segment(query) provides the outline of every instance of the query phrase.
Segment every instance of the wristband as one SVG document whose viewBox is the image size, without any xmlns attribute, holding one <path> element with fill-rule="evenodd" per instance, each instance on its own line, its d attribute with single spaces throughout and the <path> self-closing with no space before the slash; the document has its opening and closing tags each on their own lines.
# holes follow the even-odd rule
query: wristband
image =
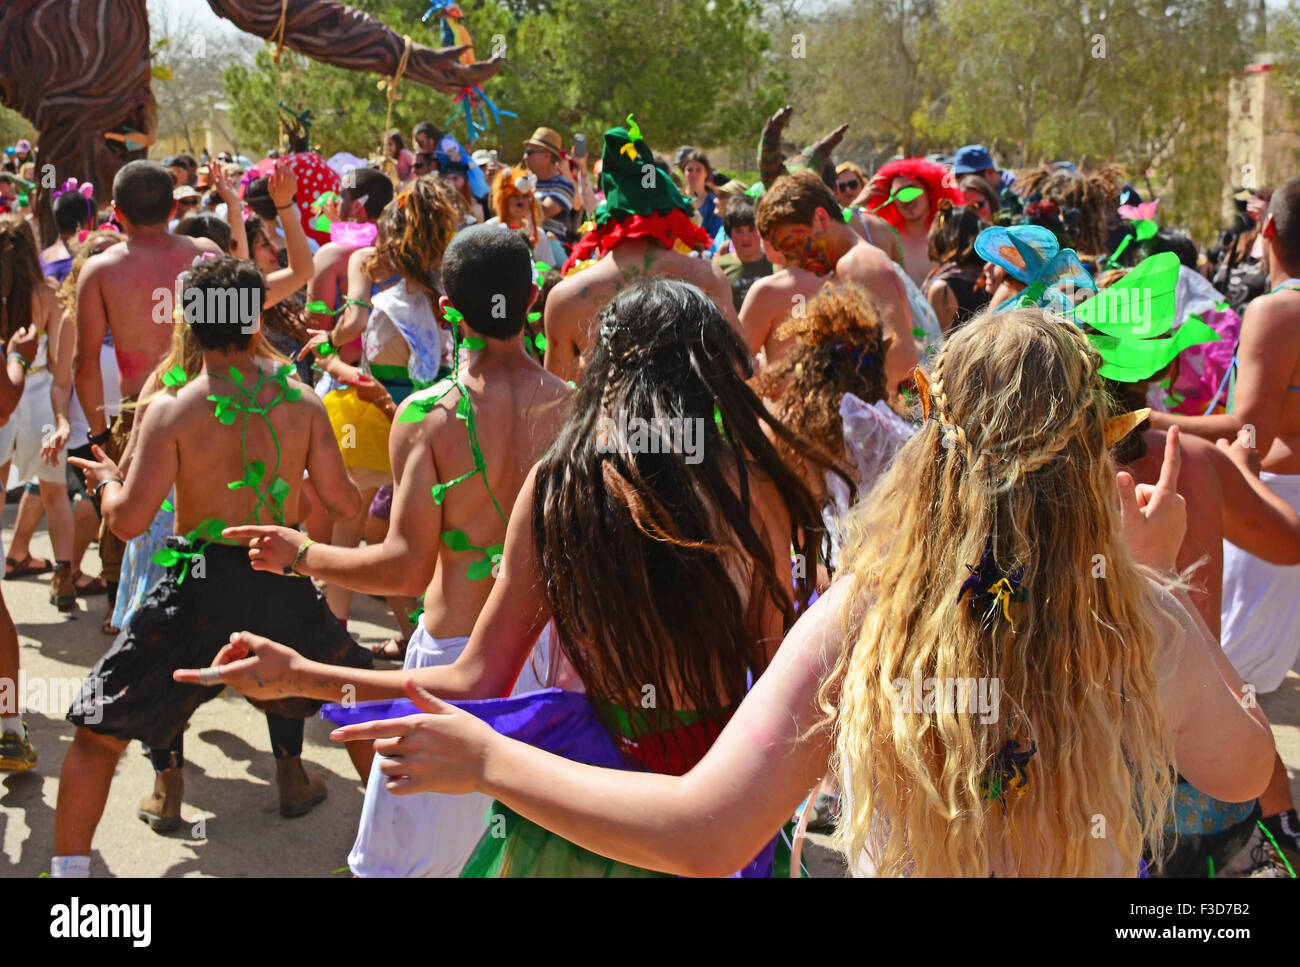
<svg viewBox="0 0 1300 967">
<path fill-rule="evenodd" d="M 290 202 L 284 206 L 276 206 L 276 210 L 285 210 L 296 206 L 296 192 L 291 198 Z"/>
<path fill-rule="evenodd" d="M 93 488 L 92 493 L 96 499 L 100 499 L 100 493 L 103 487 L 110 483 L 116 483 L 124 485 L 124 481 L 120 478 L 110 478 L 102 481 Z"/>
<path fill-rule="evenodd" d="M 307 549 L 316 542 L 308 537 L 300 546 L 294 559 L 290 567 L 285 573 L 295 575 L 301 577 L 309 577 L 298 570 Z"/>
<path fill-rule="evenodd" d="M 29 371 L 32 364 L 33 363 L 19 352 L 15 350 L 8 353 L 8 359 L 17 359 L 24 371 Z"/>
<path fill-rule="evenodd" d="M 111 428 L 107 428 L 99 434 L 88 435 L 88 442 L 93 445 L 100 446 L 109 441 L 111 437 Z"/>
</svg>

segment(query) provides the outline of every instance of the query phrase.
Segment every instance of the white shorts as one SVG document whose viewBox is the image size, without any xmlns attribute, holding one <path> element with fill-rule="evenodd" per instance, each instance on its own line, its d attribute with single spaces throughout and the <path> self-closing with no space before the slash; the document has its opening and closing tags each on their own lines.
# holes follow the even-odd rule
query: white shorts
<svg viewBox="0 0 1300 967">
<path fill-rule="evenodd" d="M 380 766 L 383 757 L 376 756 L 370 771 L 357 837 L 347 862 L 357 877 L 457 877 L 482 837 L 491 797 L 476 793 L 462 795 L 424 794 L 397 796 L 387 790 Z M 421 623 L 417 625 L 406 648 L 405 669 L 453 664 L 468 642 L 467 636 L 438 640 L 429 635 Z M 549 624 L 534 648 L 532 659 L 525 665 L 512 695 L 537 690 L 556 677 L 550 674 Z"/>
<path fill-rule="evenodd" d="M 0 463 L 13 460 L 18 480 L 25 482 L 37 477 L 42 482 L 66 484 L 66 451 L 59 452 L 56 464 L 52 465 L 41 458 L 41 451 L 44 441 L 56 430 L 50 396 L 52 377 L 48 369 L 28 374 L 22 396 L 10 419 L 0 431 Z"/>
<path fill-rule="evenodd" d="M 1286 567 L 1269 564 L 1224 541 L 1221 639 L 1223 650 L 1245 682 L 1254 686 L 1259 694 L 1277 690 L 1300 655 L 1300 565 Z M 1259 477 L 1274 493 L 1300 512 L 1300 475 L 1281 475 L 1264 472 Z"/>
</svg>

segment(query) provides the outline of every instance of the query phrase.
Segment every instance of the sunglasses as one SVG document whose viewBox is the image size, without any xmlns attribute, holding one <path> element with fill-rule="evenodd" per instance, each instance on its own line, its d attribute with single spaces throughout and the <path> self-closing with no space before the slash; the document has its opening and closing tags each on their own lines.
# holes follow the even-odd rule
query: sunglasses
<svg viewBox="0 0 1300 967">
<path fill-rule="evenodd" d="M 836 185 L 839 191 L 857 191 L 861 189 L 861 182 L 855 179 L 850 181 L 840 182 Z"/>
<path fill-rule="evenodd" d="M 177 201 L 177 206 L 195 206 L 200 203 L 201 199 L 195 198 L 185 198 Z"/>
</svg>

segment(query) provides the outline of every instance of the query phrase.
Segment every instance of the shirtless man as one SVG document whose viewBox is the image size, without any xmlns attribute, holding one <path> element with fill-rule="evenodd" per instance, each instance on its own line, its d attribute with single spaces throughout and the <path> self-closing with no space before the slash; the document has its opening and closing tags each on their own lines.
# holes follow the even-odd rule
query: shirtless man
<svg viewBox="0 0 1300 967">
<path fill-rule="evenodd" d="M 339 220 L 373 224 L 394 196 L 392 181 L 378 169 L 362 168 L 346 173 L 340 187 Z M 357 248 L 332 241 L 321 246 L 313 256 L 314 274 L 307 291 L 307 302 L 322 301 L 329 307 L 332 313 L 337 312 L 347 292 L 349 257 Z M 316 313 L 311 316 L 310 327 L 320 330 L 332 329 L 337 318 L 335 314 Z"/>
<path fill-rule="evenodd" d="M 104 408 L 104 390 L 99 351 L 107 331 L 111 334 L 118 367 L 121 398 L 125 401 L 135 401 L 151 371 L 168 353 L 172 340 L 172 312 L 176 280 L 201 253 L 223 254 L 211 240 L 169 234 L 167 225 L 175 210 L 172 174 L 158 163 L 141 160 L 125 164 L 113 181 L 114 214 L 128 239 L 91 258 L 82 269 L 77 285 L 74 387 L 90 428 L 90 443 L 103 447 L 112 459 L 120 458 L 129 437 L 132 410 L 126 411 L 115 420 L 111 432 Z M 101 575 L 109 583 L 109 614 L 114 605 L 124 545 L 105 525 L 100 530 Z"/>
<path fill-rule="evenodd" d="M 482 225 L 458 232 L 443 257 L 441 306 L 461 312 L 466 336 L 484 341 L 481 349 L 472 350 L 462 376 L 471 404 L 486 475 L 448 487 L 442 500 L 435 499 L 431 489 L 471 473 L 476 463 L 464 420 L 456 416 L 462 393 L 446 380 L 409 398 L 401 407 L 389 441 L 395 484 L 391 525 L 382 544 L 350 549 L 306 542 L 298 532 L 282 527 L 237 527 L 226 531 L 229 538 L 253 541 L 252 566 L 277 573 L 296 561 L 299 572 L 364 593 L 413 595 L 424 591 L 424 614 L 407 647 L 406 669 L 453 663 L 461 653 L 495 582 L 489 579 L 498 568 L 508 514 L 533 464 L 554 441 L 567 415 L 570 391 L 565 383 L 532 361 L 523 347 L 523 328 L 529 304 L 535 296 L 529 247 L 517 233 Z M 358 876 L 456 875 L 481 835 L 486 802 L 473 797 L 440 805 L 416 825 L 390 817 L 391 800 L 376 769 L 372 771 L 358 840 L 350 861 Z M 389 694 L 401 695 L 402 672 L 371 673 L 394 684 Z M 407 832 L 398 842 L 384 832 L 397 820 Z M 354 681 L 352 669 L 336 668 L 343 682 Z M 498 297 L 504 297 L 504 319 L 492 311 Z M 453 534 L 484 550 L 470 554 Z M 198 673 L 181 673 L 178 680 L 197 681 Z M 240 689 L 241 678 L 231 676 L 230 685 Z M 359 694 L 373 697 L 363 683 Z"/>
<path fill-rule="evenodd" d="M 789 341 L 776 339 L 775 332 L 781 323 L 816 294 L 830 277 L 857 283 L 867 290 L 879 308 L 884 329 L 894 339 L 886 355 L 886 379 L 891 389 L 911 375 L 918 358 L 912 331 L 912 317 L 905 290 L 890 259 L 878 248 L 866 242 L 843 222 L 837 200 L 822 179 L 809 171 L 782 176 L 760 200 L 756 226 L 766 242 L 779 253 L 788 268 L 752 285 L 740 312 L 741 331 L 752 352 L 762 352 L 768 366 L 774 365 L 790 351 Z"/>
<path fill-rule="evenodd" d="M 1300 509 L 1300 394 L 1300 297 L 1300 178 L 1294 178 L 1275 189 L 1261 234 L 1269 255 L 1271 292 L 1251 302 L 1243 319 L 1237 357 L 1239 369 L 1232 412 L 1225 415 L 1195 417 L 1168 413 L 1152 414 L 1152 426 L 1163 429 L 1173 425 L 1208 440 L 1235 440 L 1244 428 L 1261 456 L 1262 482 L 1295 508 Z M 1223 649 L 1241 675 L 1262 694 L 1277 690 L 1300 653 L 1300 575 L 1294 569 L 1275 566 L 1229 546 L 1224 551 Z M 1284 764 L 1278 757 L 1269 789 L 1261 799 L 1265 825 L 1293 855 L 1300 851 L 1300 824 L 1291 797 Z"/>
<path fill-rule="evenodd" d="M 90 672 L 67 718 L 78 727 L 61 772 L 55 822 L 54 875 L 88 876 L 90 848 L 119 757 L 130 740 L 139 739 L 154 748 L 169 748 L 199 705 L 221 693 L 220 681 L 185 686 L 170 681 L 171 670 L 212 660 L 235 630 L 256 627 L 317 658 L 368 668 L 371 656 L 357 647 L 309 580 L 284 572 L 265 574 L 249 571 L 244 547 L 215 542 L 220 521 L 297 523 L 303 471 L 311 472 L 317 494 L 335 513 L 354 513 L 360 496 L 347 478 L 324 406 L 315 395 L 252 350 L 258 315 L 245 307 L 261 305 L 265 281 L 254 265 L 227 256 L 203 261 L 189 272 L 183 294 L 186 318 L 203 355 L 203 371 L 175 394 L 157 396 L 145 411 L 126 479 L 100 448 L 97 462 L 77 460 L 99 498 L 106 523 L 124 540 L 144 532 L 173 486 L 176 536 L 168 542 L 175 561 L 108 652 Z M 299 759 L 276 750 L 279 786 L 308 784 Z M 286 718 L 303 719 L 319 709 L 315 703 L 289 701 L 260 706 Z M 175 769 L 165 794 L 180 804 L 180 769 Z M 233 292 L 239 297 L 239 312 L 217 297 Z"/>
<path fill-rule="evenodd" d="M 668 236 L 698 249 L 707 249 L 713 242 L 702 229 L 688 222 L 694 207 L 677 189 L 667 171 L 659 166 L 634 124 L 632 132 L 617 126 L 604 134 L 601 183 L 606 199 L 596 214 L 597 229 L 578 242 L 571 263 L 588 253 L 600 259 L 593 265 L 563 279 L 548 295 L 543 320 L 547 345 L 544 366 L 563 380 L 575 380 L 583 366 L 583 354 L 592 342 L 594 321 L 600 309 L 624 288 L 643 277 L 658 276 L 683 280 L 698 287 L 716 304 L 726 319 L 740 330 L 729 281 L 721 269 L 709 261 L 692 258 L 672 248 Z M 611 230 L 622 229 L 616 240 Z"/>
<path fill-rule="evenodd" d="M 545 367 L 564 380 L 575 380 L 583 367 L 583 355 L 592 342 L 594 321 L 601 310 L 618 292 L 642 277 L 657 276 L 679 279 L 693 284 L 706 293 L 732 325 L 743 332 L 732 298 L 730 283 L 723 271 L 711 262 L 689 257 L 664 246 L 652 238 L 642 237 L 619 242 L 594 265 L 562 280 L 547 297 L 543 322 L 546 339 Z"/>
</svg>

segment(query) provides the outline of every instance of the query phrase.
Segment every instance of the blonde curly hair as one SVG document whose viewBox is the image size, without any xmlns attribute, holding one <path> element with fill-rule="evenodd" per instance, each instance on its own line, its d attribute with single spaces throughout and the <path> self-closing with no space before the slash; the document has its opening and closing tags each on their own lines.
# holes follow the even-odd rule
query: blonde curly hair
<svg viewBox="0 0 1300 967">
<path fill-rule="evenodd" d="M 847 645 L 820 698 L 835 735 L 834 764 L 844 783 L 847 804 L 837 843 L 851 859 L 866 854 L 881 875 L 986 876 L 994 873 L 1039 876 L 1136 875 L 1144 848 L 1157 851 L 1173 788 L 1173 746 L 1158 699 L 1153 659 L 1159 630 L 1171 620 L 1155 609 L 1154 591 L 1126 550 L 1118 516 L 1115 471 L 1103 441 L 1108 402 L 1096 372 L 1100 361 L 1076 326 L 1033 308 L 978 316 L 953 335 L 936 361 L 930 385 L 930 418 L 851 516 L 840 563 L 854 585 L 844 612 Z M 961 597 L 963 583 L 988 547 L 1001 574 L 1017 576 L 1028 597 L 982 622 Z M 947 683 L 982 678 L 999 683 L 998 702 L 991 718 L 940 702 L 912 708 L 913 679 Z M 1011 742 L 1035 751 L 1019 796 L 990 798 L 990 772 Z M 1096 577 L 1097 554 L 1105 561 L 1104 579 Z M 1104 838 L 1097 838 L 1097 817 L 1104 817 Z"/>
</svg>

